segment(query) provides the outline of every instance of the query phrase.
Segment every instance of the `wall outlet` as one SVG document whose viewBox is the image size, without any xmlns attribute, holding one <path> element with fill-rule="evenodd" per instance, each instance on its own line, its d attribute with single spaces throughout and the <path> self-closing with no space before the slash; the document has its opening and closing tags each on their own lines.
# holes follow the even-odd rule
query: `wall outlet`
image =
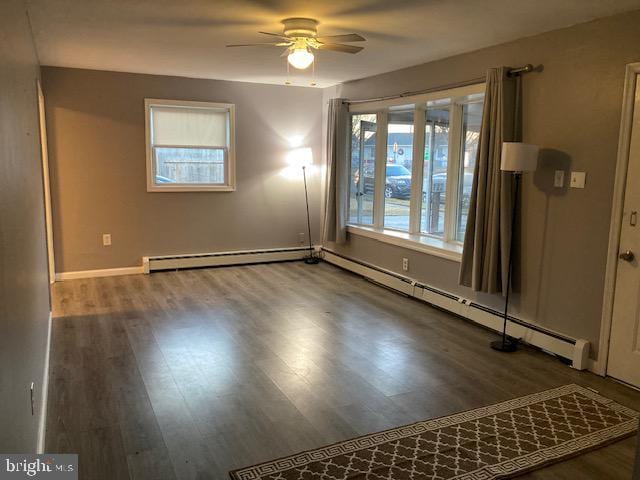
<svg viewBox="0 0 640 480">
<path fill-rule="evenodd" d="M 107 233 L 102 235 L 103 246 L 111 246 L 112 243 L 111 234 Z"/>
<path fill-rule="evenodd" d="M 403 258 L 402 261 L 402 267 L 403 271 L 408 271 L 409 269 L 409 262 L 408 258 Z"/>
<path fill-rule="evenodd" d="M 565 174 L 564 170 L 557 170 L 555 171 L 554 182 L 554 187 L 558 188 L 562 188 L 564 185 L 564 174 Z"/>
<path fill-rule="evenodd" d="M 305 234 L 303 233 L 299 233 L 298 236 L 298 240 L 300 245 L 304 245 L 305 243 Z"/>
<path fill-rule="evenodd" d="M 571 172 L 571 176 L 570 185 L 573 188 L 585 188 L 586 178 L 586 172 Z"/>
</svg>

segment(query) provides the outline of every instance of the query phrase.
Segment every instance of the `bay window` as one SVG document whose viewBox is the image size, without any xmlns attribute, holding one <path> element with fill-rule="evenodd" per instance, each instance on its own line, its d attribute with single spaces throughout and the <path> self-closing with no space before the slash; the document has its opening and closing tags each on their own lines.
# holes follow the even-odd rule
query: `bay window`
<svg viewBox="0 0 640 480">
<path fill-rule="evenodd" d="M 459 252 L 466 227 L 483 108 L 484 84 L 480 84 L 411 97 L 350 105 L 350 122 L 351 134 L 350 151 L 349 226 L 361 233 L 375 233 L 376 239 L 382 235 L 413 241 Z"/>
</svg>

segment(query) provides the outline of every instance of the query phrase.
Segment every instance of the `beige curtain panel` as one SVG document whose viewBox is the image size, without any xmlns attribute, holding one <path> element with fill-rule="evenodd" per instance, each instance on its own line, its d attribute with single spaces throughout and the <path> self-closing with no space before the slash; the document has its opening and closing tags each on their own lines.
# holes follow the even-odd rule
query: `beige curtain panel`
<svg viewBox="0 0 640 480">
<path fill-rule="evenodd" d="M 324 227 L 323 240 L 338 243 L 344 243 L 346 239 L 348 180 L 349 174 L 347 156 L 347 130 L 348 112 L 347 107 L 343 99 L 330 99 L 328 109 L 326 189 Z"/>
<path fill-rule="evenodd" d="M 514 175 L 500 171 L 502 143 L 508 141 L 517 141 L 516 111 L 519 104 L 519 90 L 516 78 L 508 77 L 506 66 L 488 70 L 487 75 L 482 124 L 481 129 L 461 264 L 459 278 L 459 283 L 476 291 L 492 293 L 507 292 L 507 276 L 509 265 L 509 252 L 512 232 L 511 225 L 514 184 Z"/>
</svg>

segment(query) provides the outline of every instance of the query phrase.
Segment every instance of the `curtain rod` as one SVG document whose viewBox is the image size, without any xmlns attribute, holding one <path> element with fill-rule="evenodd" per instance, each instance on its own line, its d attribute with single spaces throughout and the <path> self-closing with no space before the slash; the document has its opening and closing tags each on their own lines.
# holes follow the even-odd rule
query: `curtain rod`
<svg viewBox="0 0 640 480">
<path fill-rule="evenodd" d="M 395 99 L 445 90 L 467 86 L 484 82 L 486 80 L 485 76 L 459 82 L 416 91 L 409 91 L 394 95 L 366 99 L 352 100 L 345 100 L 344 103 L 349 104 L 353 104 L 366 103 L 376 101 L 390 100 Z M 534 70 L 533 65 L 527 64 L 522 66 L 509 69 L 507 73 L 508 76 L 515 76 L 530 72 Z"/>
</svg>

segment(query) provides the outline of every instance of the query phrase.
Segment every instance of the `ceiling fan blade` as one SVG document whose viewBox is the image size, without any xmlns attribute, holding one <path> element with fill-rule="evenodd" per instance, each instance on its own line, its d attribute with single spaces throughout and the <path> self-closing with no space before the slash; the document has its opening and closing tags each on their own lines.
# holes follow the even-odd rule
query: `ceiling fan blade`
<svg viewBox="0 0 640 480">
<path fill-rule="evenodd" d="M 364 49 L 361 47 L 349 45 L 329 43 L 326 43 L 319 46 L 318 48 L 322 50 L 327 50 L 354 54 L 359 52 Z"/>
<path fill-rule="evenodd" d="M 273 36 L 286 40 L 290 40 L 290 38 L 281 34 L 272 33 L 268 32 L 259 31 L 258 33 L 266 35 Z"/>
<path fill-rule="evenodd" d="M 282 53 L 280 56 L 281 57 L 286 57 L 288 56 L 290 52 L 290 48 L 286 48 Z"/>
<path fill-rule="evenodd" d="M 260 43 L 238 44 L 231 44 L 225 46 L 227 47 L 237 47 L 258 46 L 288 46 L 291 44 L 287 42 L 267 42 L 265 43 Z"/>
<path fill-rule="evenodd" d="M 353 33 L 352 34 L 334 35 L 326 36 L 322 36 L 316 37 L 316 40 L 323 43 L 330 42 L 355 42 L 366 41 L 366 39 L 360 35 Z"/>
</svg>

